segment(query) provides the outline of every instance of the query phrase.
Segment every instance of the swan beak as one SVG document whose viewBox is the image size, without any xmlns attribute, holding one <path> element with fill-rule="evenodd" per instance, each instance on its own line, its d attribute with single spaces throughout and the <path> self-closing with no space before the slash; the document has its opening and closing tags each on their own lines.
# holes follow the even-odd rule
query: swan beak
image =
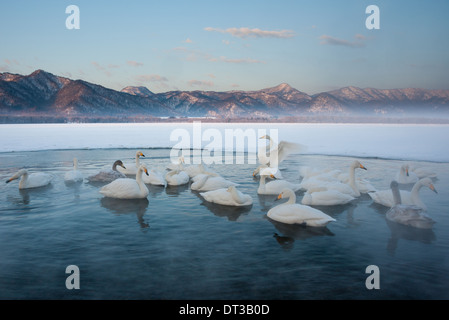
<svg viewBox="0 0 449 320">
<path fill-rule="evenodd" d="M 144 171 L 147 176 L 149 176 L 148 170 L 145 168 L 144 167 Z"/>
<path fill-rule="evenodd" d="M 409 176 L 409 172 L 407 167 L 406 170 L 406 176 Z"/>
<path fill-rule="evenodd" d="M 120 166 L 125 169 L 126 169 L 126 168 L 122 163 Z"/>
<path fill-rule="evenodd" d="M 274 200 L 278 200 L 282 199 L 282 194 L 279 194 L 277 198 Z"/>
<path fill-rule="evenodd" d="M 434 192 L 438 194 L 438 193 L 433 184 L 430 184 L 429 188 Z"/>
<path fill-rule="evenodd" d="M 8 183 L 12 181 L 14 179 L 11 178 L 7 180 L 6 183 Z"/>
<path fill-rule="evenodd" d="M 366 170 L 367 170 L 366 166 L 365 168 L 362 164 L 360 164 L 360 168 Z"/>
<path fill-rule="evenodd" d="M 270 177 L 273 179 L 275 179 L 275 176 L 272 174 L 270 174 Z"/>
<path fill-rule="evenodd" d="M 254 178 L 256 174 L 256 171 L 254 171 L 252 175 L 253 175 Z"/>
<path fill-rule="evenodd" d="M 139 156 L 144 157 L 146 156 L 141 152 L 140 151 Z"/>
<path fill-rule="evenodd" d="M 265 139 L 266 137 L 266 135 L 263 136 L 258 139 Z"/>
</svg>

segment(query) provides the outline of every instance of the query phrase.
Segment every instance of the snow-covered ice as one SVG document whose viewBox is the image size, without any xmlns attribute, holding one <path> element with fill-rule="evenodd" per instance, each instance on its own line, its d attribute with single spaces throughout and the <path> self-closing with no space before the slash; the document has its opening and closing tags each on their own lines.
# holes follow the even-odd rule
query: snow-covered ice
<svg viewBox="0 0 449 320">
<path fill-rule="evenodd" d="M 201 123 L 201 134 L 210 129 L 217 129 L 225 140 L 225 130 L 247 129 L 255 131 L 257 135 L 264 131 L 270 135 L 270 130 L 277 130 L 278 141 L 283 140 L 300 143 L 308 148 L 302 153 L 309 154 L 334 155 L 361 157 L 376 157 L 388 159 L 449 162 L 449 148 L 447 148 L 447 137 L 449 137 L 449 125 L 385 124 L 294 124 L 274 123 L 270 124 L 258 123 Z M 136 149 L 153 148 L 171 148 L 180 141 L 170 141 L 171 135 L 175 129 L 183 129 L 191 134 L 192 139 L 194 134 L 194 127 L 192 123 L 115 123 L 113 124 L 6 124 L 0 125 L 0 152 L 29 151 L 67 149 L 128 148 Z M 211 142 L 210 138 L 203 137 L 202 147 L 206 146 Z"/>
</svg>

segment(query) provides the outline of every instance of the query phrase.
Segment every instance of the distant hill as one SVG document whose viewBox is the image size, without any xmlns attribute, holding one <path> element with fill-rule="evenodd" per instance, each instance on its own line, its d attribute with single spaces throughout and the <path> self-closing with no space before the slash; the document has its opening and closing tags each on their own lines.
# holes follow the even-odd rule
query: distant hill
<svg viewBox="0 0 449 320">
<path fill-rule="evenodd" d="M 1 122 L 39 121 L 60 122 L 79 120 L 84 121 L 149 121 L 163 118 L 204 117 L 213 117 L 219 120 L 238 119 L 248 121 L 270 121 L 283 118 L 293 121 L 299 119 L 319 121 L 319 119 L 358 119 L 372 117 L 378 119 L 403 118 L 413 118 L 418 119 L 424 116 L 436 119 L 449 118 L 449 90 L 429 90 L 416 88 L 396 89 L 383 89 L 348 87 L 312 95 L 300 91 L 285 83 L 276 86 L 255 91 L 228 91 L 224 92 L 206 91 L 172 91 L 161 93 L 153 93 L 148 88 L 130 86 L 118 91 L 81 80 L 74 80 L 54 75 L 42 70 L 37 70 L 29 75 L 22 75 L 7 73 L 0 73 L 0 114 Z"/>
</svg>

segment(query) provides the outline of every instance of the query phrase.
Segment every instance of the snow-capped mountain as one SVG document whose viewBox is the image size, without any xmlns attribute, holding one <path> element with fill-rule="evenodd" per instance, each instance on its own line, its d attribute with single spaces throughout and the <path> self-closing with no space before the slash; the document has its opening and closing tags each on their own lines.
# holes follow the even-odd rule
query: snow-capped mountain
<svg viewBox="0 0 449 320">
<path fill-rule="evenodd" d="M 145 87 L 127 87 L 119 91 L 110 89 L 81 80 L 74 80 L 54 75 L 42 70 L 38 70 L 28 75 L 20 75 L 8 73 L 0 73 L 0 116 L 7 117 L 24 115 L 31 116 L 45 115 L 49 117 L 69 117 L 81 116 L 85 118 L 102 116 L 119 117 L 124 121 L 130 117 L 197 117 L 212 116 L 222 119 L 238 118 L 243 119 L 270 119 L 283 117 L 332 116 L 392 116 L 390 115 L 415 116 L 424 112 L 433 114 L 434 116 L 449 115 L 449 90 L 429 90 L 416 88 L 396 89 L 383 89 L 348 87 L 312 95 L 300 91 L 285 83 L 269 88 L 253 91 L 228 91 L 224 92 L 208 91 L 172 91 L 155 94 Z"/>
</svg>

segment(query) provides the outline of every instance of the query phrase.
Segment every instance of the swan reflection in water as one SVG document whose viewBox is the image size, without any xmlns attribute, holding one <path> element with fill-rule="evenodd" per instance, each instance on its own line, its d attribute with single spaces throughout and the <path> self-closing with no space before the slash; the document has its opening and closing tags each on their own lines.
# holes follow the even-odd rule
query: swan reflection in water
<svg viewBox="0 0 449 320">
<path fill-rule="evenodd" d="M 400 224 L 396 222 L 385 219 L 386 223 L 389 228 L 391 232 L 391 236 L 388 240 L 387 247 L 387 252 L 392 255 L 394 255 L 398 246 L 398 242 L 402 239 L 412 241 L 417 241 L 426 244 L 430 244 L 436 239 L 435 234 L 432 229 L 422 229 Z"/>
<path fill-rule="evenodd" d="M 127 214 L 134 213 L 137 215 L 137 219 L 142 231 L 146 231 L 149 227 L 149 223 L 145 222 L 144 216 L 149 204 L 148 198 L 138 199 L 118 199 L 105 197 L 101 199 L 101 206 L 109 210 L 113 213 L 118 214 Z"/>
<path fill-rule="evenodd" d="M 327 227 L 308 227 L 303 225 L 297 224 L 287 224 L 275 221 L 267 217 L 267 220 L 272 223 L 279 233 L 274 233 L 273 236 L 282 248 L 288 250 L 292 248 L 295 240 L 306 240 L 306 239 L 318 236 L 335 236 Z"/>
<path fill-rule="evenodd" d="M 251 210 L 252 206 L 253 205 L 245 206 L 230 206 L 217 204 L 206 201 L 203 201 L 200 205 L 204 206 L 211 212 L 216 216 L 221 217 L 227 217 L 229 221 L 237 221 L 239 217 L 243 214 L 247 213 Z"/>
</svg>

